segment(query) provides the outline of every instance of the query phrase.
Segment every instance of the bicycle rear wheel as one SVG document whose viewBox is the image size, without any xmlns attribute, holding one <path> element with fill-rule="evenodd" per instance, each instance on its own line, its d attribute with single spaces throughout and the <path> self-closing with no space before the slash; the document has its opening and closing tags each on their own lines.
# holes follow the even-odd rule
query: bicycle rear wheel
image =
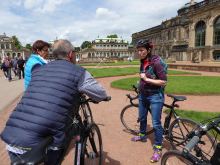
<svg viewBox="0 0 220 165">
<path fill-rule="evenodd" d="M 170 143 L 173 149 L 181 150 L 185 147 L 186 143 L 190 140 L 189 135 L 190 132 L 195 130 L 199 128 L 199 124 L 191 120 L 182 118 L 178 118 L 172 122 L 169 128 L 169 137 Z M 202 160 L 209 160 L 213 154 L 214 152 L 215 146 L 214 141 L 211 136 L 207 133 L 208 134 L 203 135 L 199 143 L 195 147 L 192 151 L 191 154 L 198 157 L 201 157 Z"/>
<path fill-rule="evenodd" d="M 138 134 L 140 129 L 140 123 L 138 117 L 138 106 L 128 105 L 127 106 L 123 108 L 120 115 L 120 119 L 123 125 L 127 131 L 133 134 Z M 150 134 L 154 132 L 154 130 L 152 126 L 152 123 L 151 116 L 152 115 L 148 114 L 147 123 L 147 130 L 146 134 Z"/>
<path fill-rule="evenodd" d="M 100 165 L 102 164 L 103 154 L 102 140 L 100 131 L 97 125 L 93 123 L 89 126 L 89 130 L 88 135 L 83 142 L 82 148 L 81 161 L 82 165 Z"/>
<path fill-rule="evenodd" d="M 165 153 L 162 157 L 161 161 L 161 165 L 193 165 L 193 162 L 192 162 L 183 156 L 181 152 L 176 150 L 171 150 L 173 151 L 169 151 Z"/>
</svg>

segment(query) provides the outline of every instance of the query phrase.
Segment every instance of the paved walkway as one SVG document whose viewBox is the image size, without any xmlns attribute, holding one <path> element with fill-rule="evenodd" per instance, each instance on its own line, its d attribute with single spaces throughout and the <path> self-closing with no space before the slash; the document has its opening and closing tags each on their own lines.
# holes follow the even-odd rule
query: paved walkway
<svg viewBox="0 0 220 165">
<path fill-rule="evenodd" d="M 110 78 L 102 78 L 97 80 L 102 83 L 108 92 L 108 94 L 112 96 L 112 100 L 109 102 L 105 102 L 95 105 L 91 104 L 95 121 L 98 123 L 101 130 L 103 140 L 105 165 L 147 165 L 152 154 L 152 148 L 153 136 L 150 136 L 148 141 L 145 143 L 136 143 L 130 142 L 131 135 L 123 131 L 123 128 L 120 122 L 119 116 L 122 108 L 129 103 L 125 95 L 130 92 L 118 89 L 110 88 L 110 82 L 124 77 L 112 77 Z M 9 82 L 2 77 L 0 77 L 0 95 L 1 101 L 0 108 L 5 110 L 0 112 L 0 133 L 4 126 L 11 112 L 16 105 L 19 99 L 14 99 L 23 93 L 23 82 L 24 81 L 20 80 Z M 181 108 L 184 109 L 211 111 L 219 111 L 220 103 L 220 96 L 187 96 L 188 100 L 181 103 Z M 4 143 L 0 140 L 0 157 L 1 165 L 9 165 L 9 160 L 8 156 L 6 152 Z M 68 165 L 73 164 L 73 157 L 70 153 L 66 158 L 62 165 Z M 164 152 L 169 149 L 169 145 L 165 141 L 165 147 Z M 209 73 L 203 72 L 203 75 L 212 75 L 213 73 Z M 171 102 L 167 98 L 166 102 Z M 220 76 L 220 74 L 215 74 L 216 76 Z M 7 95 L 4 97 L 1 95 Z M 157 162 L 156 165 L 160 165 Z M 4 101 L 4 104 L 1 102 Z M 7 105 L 11 105 L 7 107 Z M 164 114 L 163 119 L 164 121 Z"/>
<path fill-rule="evenodd" d="M 14 79 L 10 82 L 4 77 L 0 75 L 0 111 L 4 110 L 11 102 L 17 98 L 24 90 L 24 86 L 23 79 L 20 80 L 16 78 L 12 78 Z"/>
</svg>

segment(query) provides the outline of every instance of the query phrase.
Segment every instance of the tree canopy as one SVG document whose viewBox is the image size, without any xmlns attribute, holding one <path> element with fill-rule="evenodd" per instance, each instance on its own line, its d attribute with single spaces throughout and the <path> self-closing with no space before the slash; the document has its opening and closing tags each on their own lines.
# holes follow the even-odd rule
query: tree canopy
<svg viewBox="0 0 220 165">
<path fill-rule="evenodd" d="M 84 41 L 81 46 L 81 49 L 87 48 L 91 48 L 91 44 L 92 45 L 90 41 Z"/>
<path fill-rule="evenodd" d="M 107 38 L 118 38 L 117 34 L 110 34 L 112 35 L 108 35 Z"/>
<path fill-rule="evenodd" d="M 16 48 L 20 50 L 22 47 L 21 42 L 19 40 L 16 36 L 12 36 L 12 40 Z"/>
<path fill-rule="evenodd" d="M 25 48 L 29 49 L 30 51 L 32 48 L 31 44 L 26 44 Z"/>
</svg>

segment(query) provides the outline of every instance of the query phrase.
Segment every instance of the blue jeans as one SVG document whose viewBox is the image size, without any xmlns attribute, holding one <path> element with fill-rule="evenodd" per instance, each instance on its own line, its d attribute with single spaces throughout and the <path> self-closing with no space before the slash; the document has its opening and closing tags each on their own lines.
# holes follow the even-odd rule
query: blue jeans
<svg viewBox="0 0 220 165">
<path fill-rule="evenodd" d="M 161 117 L 164 100 L 164 94 L 162 93 L 158 93 L 148 96 L 141 94 L 139 96 L 139 110 L 140 128 L 140 133 L 144 134 L 146 133 L 147 125 L 147 116 L 150 109 L 151 111 L 152 121 L 153 127 L 155 131 L 155 138 L 154 145 L 162 145 L 163 137 L 163 128 L 161 124 Z"/>
</svg>

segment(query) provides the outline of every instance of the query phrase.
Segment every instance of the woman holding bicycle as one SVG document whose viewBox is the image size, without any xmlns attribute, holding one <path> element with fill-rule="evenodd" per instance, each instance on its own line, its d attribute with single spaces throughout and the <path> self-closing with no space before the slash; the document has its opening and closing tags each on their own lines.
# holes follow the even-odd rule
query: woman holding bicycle
<svg viewBox="0 0 220 165">
<path fill-rule="evenodd" d="M 161 123 L 161 117 L 162 109 L 164 101 L 164 87 L 166 86 L 167 76 L 166 77 L 167 66 L 161 58 L 157 55 L 152 55 L 152 51 L 153 45 L 147 40 L 139 40 L 136 46 L 139 57 L 141 62 L 140 67 L 140 77 L 139 92 L 140 90 L 139 99 L 139 111 L 140 129 L 140 133 L 136 136 L 131 139 L 133 141 L 146 141 L 147 137 L 146 138 L 147 116 L 150 108 L 151 109 L 152 121 L 155 132 L 155 138 L 153 147 L 154 153 L 150 161 L 155 162 L 159 161 L 161 155 L 163 136 L 163 129 Z"/>
</svg>

